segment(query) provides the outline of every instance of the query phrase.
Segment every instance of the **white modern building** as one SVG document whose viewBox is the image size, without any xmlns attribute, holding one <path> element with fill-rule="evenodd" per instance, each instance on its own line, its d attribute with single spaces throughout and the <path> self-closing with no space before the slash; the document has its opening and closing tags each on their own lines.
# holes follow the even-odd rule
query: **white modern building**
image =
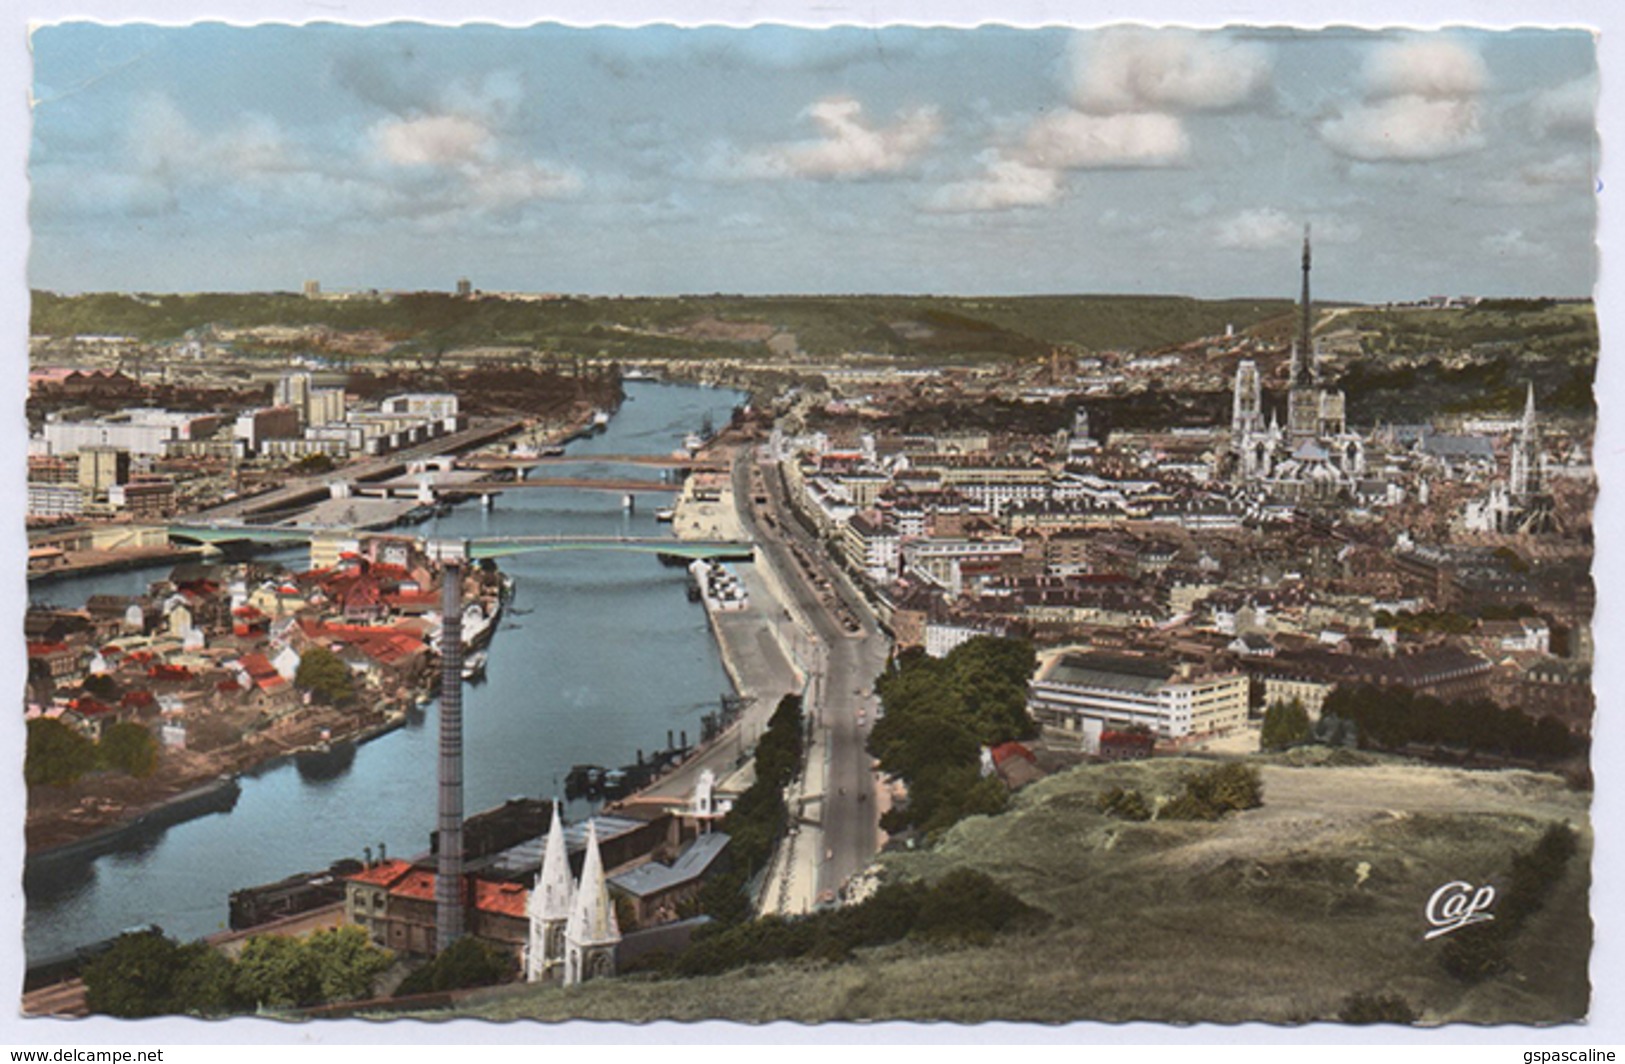
<svg viewBox="0 0 1625 1064">
<path fill-rule="evenodd" d="M 1029 688 L 1028 709 L 1042 725 L 1079 735 L 1087 750 L 1103 731 L 1143 726 L 1163 741 L 1230 732 L 1244 726 L 1248 716 L 1249 680 L 1241 672 L 1203 673 L 1190 666 L 1151 658 L 1139 658 L 1084 651 L 1062 651 L 1043 662 Z"/>
</svg>

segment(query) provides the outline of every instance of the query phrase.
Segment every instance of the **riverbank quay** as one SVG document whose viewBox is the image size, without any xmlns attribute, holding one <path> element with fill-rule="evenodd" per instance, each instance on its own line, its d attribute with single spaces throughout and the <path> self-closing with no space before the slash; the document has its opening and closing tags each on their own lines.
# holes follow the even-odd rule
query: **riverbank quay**
<svg viewBox="0 0 1625 1064">
<path fill-rule="evenodd" d="M 789 603 L 781 597 L 773 574 L 764 571 L 760 552 L 755 561 L 733 567 L 747 593 L 750 605 L 742 611 L 707 610 L 708 620 L 724 669 L 744 706 L 740 716 L 712 740 L 694 751 L 685 762 L 627 801 L 670 803 L 688 800 L 702 772 L 709 769 L 720 782 L 732 775 L 744 762 L 783 696 L 803 691 L 807 675 L 795 652 L 796 638 L 788 612 Z M 698 503 L 687 490 L 679 502 L 672 528 L 678 539 L 707 539 L 719 534 L 734 538 L 745 538 L 731 486 L 726 485 L 718 500 Z"/>
<path fill-rule="evenodd" d="M 125 550 L 101 550 L 67 551 L 48 549 L 36 560 L 36 552 L 31 549 L 27 579 L 29 587 L 43 586 L 59 580 L 88 575 L 132 571 L 157 564 L 170 563 L 178 564 L 199 559 L 205 555 L 202 548 L 136 548 Z"/>
<path fill-rule="evenodd" d="M 679 767 L 628 802 L 672 805 L 686 803 L 701 772 L 710 769 L 726 793 L 732 780 L 749 779 L 749 755 L 782 697 L 788 694 L 803 695 L 811 735 L 806 766 L 790 788 L 792 827 L 776 851 L 757 900 L 762 913 L 808 913 L 817 903 L 819 872 L 824 850 L 821 822 L 828 755 L 826 731 L 817 725 L 819 686 L 812 681 L 825 652 L 815 627 L 786 583 L 799 577 L 781 572 L 783 562 L 764 543 L 761 530 L 749 511 L 754 446 L 745 440 L 728 448 L 728 474 L 711 474 L 700 493 L 688 484 L 677 505 L 672 528 L 679 538 L 697 539 L 718 535 L 752 539 L 757 545 L 753 561 L 733 568 L 748 594 L 749 606 L 742 610 L 708 610 L 708 619 L 725 668 L 747 706 L 738 720 Z"/>
</svg>

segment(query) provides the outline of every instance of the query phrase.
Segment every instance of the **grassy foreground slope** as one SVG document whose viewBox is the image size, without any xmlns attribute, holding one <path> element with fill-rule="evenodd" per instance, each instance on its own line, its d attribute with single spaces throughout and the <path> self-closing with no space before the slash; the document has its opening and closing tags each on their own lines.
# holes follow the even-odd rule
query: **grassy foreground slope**
<svg viewBox="0 0 1625 1064">
<path fill-rule="evenodd" d="M 891 874 L 932 878 L 966 865 L 988 872 L 1054 918 L 1044 929 L 977 947 L 950 948 L 911 942 L 864 952 L 844 964 L 780 964 L 685 981 L 630 977 L 574 988 L 520 988 L 471 1010 L 490 1019 L 731 1020 L 941 1020 L 1303 1022 L 1334 1019 L 1343 1000 L 1358 991 L 1401 995 L 1423 1016 L 1421 1022 L 1546 1023 L 1580 1019 L 1588 1008 L 1590 834 L 1587 795 L 1568 790 L 1557 778 L 1521 772 L 1473 773 L 1381 761 L 1349 767 L 1295 766 L 1280 758 L 1263 762 L 1264 806 L 1215 823 L 1118 821 L 1095 812 L 1095 795 L 1113 785 L 1172 795 L 1193 762 L 1170 761 L 1086 767 L 1045 780 L 1019 794 L 1010 813 L 961 822 L 935 850 L 886 857 Z M 1445 973 L 1436 956 L 1448 938 L 1424 943 L 1424 904 L 1447 881 L 1496 882 L 1552 821 L 1568 821 L 1580 833 L 1581 848 L 1540 910 L 1510 942 L 1510 970 L 1469 988 Z"/>
</svg>

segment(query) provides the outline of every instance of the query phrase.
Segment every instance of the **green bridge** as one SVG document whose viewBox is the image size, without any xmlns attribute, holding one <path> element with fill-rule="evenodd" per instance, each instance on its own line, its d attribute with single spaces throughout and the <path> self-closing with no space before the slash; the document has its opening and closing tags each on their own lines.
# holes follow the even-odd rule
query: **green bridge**
<svg viewBox="0 0 1625 1064">
<path fill-rule="evenodd" d="M 478 559 L 547 551 L 616 551 L 667 555 L 692 559 L 749 560 L 754 556 L 754 545 L 748 541 L 718 540 L 686 540 L 646 537 L 513 536 L 458 539 L 451 541 L 467 543 L 469 557 Z M 296 544 L 309 542 L 316 532 L 342 531 L 247 525 L 174 525 L 167 530 L 172 541 L 214 545 L 230 543 Z"/>
</svg>

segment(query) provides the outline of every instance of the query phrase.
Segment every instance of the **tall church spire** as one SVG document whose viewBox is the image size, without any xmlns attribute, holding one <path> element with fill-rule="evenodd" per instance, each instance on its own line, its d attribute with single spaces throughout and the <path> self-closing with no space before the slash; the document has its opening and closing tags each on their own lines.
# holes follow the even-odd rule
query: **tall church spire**
<svg viewBox="0 0 1625 1064">
<path fill-rule="evenodd" d="M 609 894 L 594 824 L 589 820 L 582 872 L 565 929 L 566 955 L 564 985 L 574 985 L 595 977 L 613 974 L 615 969 L 615 950 L 621 939 L 617 916 Z"/>
<path fill-rule="evenodd" d="M 543 861 L 527 905 L 530 929 L 526 960 L 526 980 L 532 982 L 561 976 L 565 954 L 564 930 L 569 918 L 574 891 L 558 803 L 554 802 L 552 812 L 552 823 L 546 839 Z"/>
<path fill-rule="evenodd" d="M 1306 223 L 1304 229 L 1304 238 L 1302 256 L 1302 278 L 1301 317 L 1299 345 L 1305 359 L 1312 360 L 1311 331 L 1311 296 L 1310 283 L 1311 261 L 1310 226 Z"/>
</svg>

